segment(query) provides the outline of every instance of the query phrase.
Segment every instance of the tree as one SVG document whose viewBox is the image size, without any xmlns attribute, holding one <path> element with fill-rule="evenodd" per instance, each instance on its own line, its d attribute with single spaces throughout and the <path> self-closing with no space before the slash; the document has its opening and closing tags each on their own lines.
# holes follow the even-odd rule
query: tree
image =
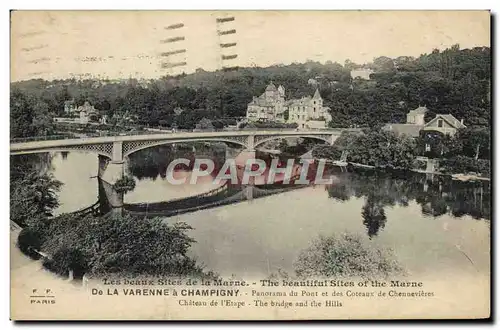
<svg viewBox="0 0 500 330">
<path fill-rule="evenodd" d="M 23 228 L 18 236 L 17 245 L 21 251 L 26 255 L 34 259 L 38 259 L 39 257 L 38 253 L 35 252 L 41 249 L 41 241 L 39 232 L 33 229 L 29 228 Z"/>
<path fill-rule="evenodd" d="M 374 59 L 373 64 L 375 68 L 375 71 L 380 72 L 391 72 L 395 71 L 395 69 L 394 60 L 390 58 L 385 56 L 381 56 Z"/>
<path fill-rule="evenodd" d="M 51 116 L 49 114 L 48 107 L 46 103 L 32 95 L 26 94 L 16 88 L 11 92 L 10 103 L 11 138 L 48 135 L 53 132 L 53 125 Z"/>
<path fill-rule="evenodd" d="M 415 143 L 410 137 L 402 136 L 398 136 L 393 132 L 381 130 L 370 130 L 362 134 L 355 137 L 347 151 L 349 153 L 348 157 L 349 161 L 379 167 L 399 168 L 406 169 L 411 169 L 415 155 Z"/>
<path fill-rule="evenodd" d="M 11 110 L 12 136 L 20 137 L 24 136 L 43 135 L 49 121 L 36 121 L 36 127 L 42 122 L 41 129 L 31 127 L 38 108 L 45 108 L 40 104 L 45 104 L 50 113 L 61 113 L 65 99 L 74 99 L 79 105 L 88 100 L 110 117 L 128 114 L 137 116 L 141 125 L 158 126 L 160 119 L 171 123 L 174 109 L 181 108 L 185 111 L 176 119 L 179 128 L 192 129 L 203 117 L 213 119 L 230 116 L 244 116 L 249 102 L 263 92 L 270 80 L 285 87 L 287 99 L 309 96 L 314 92 L 307 83 L 309 79 L 317 79 L 325 107 L 330 107 L 333 119 L 330 123 L 330 127 L 368 127 L 389 122 L 403 122 L 408 111 L 424 104 L 431 110 L 427 116 L 432 116 L 436 113 L 449 113 L 460 119 L 464 119 L 467 126 L 489 127 L 491 119 L 491 51 L 489 47 L 475 47 L 471 49 L 460 49 L 458 45 L 442 51 L 436 49 L 417 58 L 399 56 L 394 59 L 386 56 L 376 57 L 373 62 L 362 65 L 348 60 L 343 64 L 310 62 L 271 66 L 264 68 L 257 67 L 239 68 L 228 73 L 200 71 L 191 74 L 166 77 L 152 81 L 146 89 L 133 80 L 112 84 L 102 84 L 96 80 L 79 80 L 71 79 L 49 82 L 40 79 L 12 83 Z M 363 66 L 377 69 L 370 81 L 351 81 L 350 71 Z M 211 112 L 210 117 L 207 112 L 199 115 L 199 110 Z"/>
<path fill-rule="evenodd" d="M 466 128 L 458 131 L 456 135 L 456 139 L 463 147 L 463 155 L 477 159 L 479 158 L 486 159 L 490 159 L 490 130 L 487 128 Z"/>
<path fill-rule="evenodd" d="M 458 140 L 450 135 L 442 133 L 438 131 L 422 131 L 416 141 L 417 146 L 418 150 L 418 154 L 431 158 L 448 158 L 462 153 L 463 146 L 462 145 L 462 141 Z"/>
<path fill-rule="evenodd" d="M 365 205 L 363 206 L 362 211 L 363 223 L 367 229 L 368 236 L 371 238 L 377 235 L 380 230 L 384 228 L 387 220 L 383 206 L 372 198 L 371 196 L 368 196 Z"/>
<path fill-rule="evenodd" d="M 198 123 L 196 126 L 197 129 L 208 130 L 213 130 L 214 128 L 212 121 L 206 118 L 202 118 Z"/>
<path fill-rule="evenodd" d="M 12 222 L 13 221 L 21 226 L 29 225 L 31 222 L 37 223 L 41 217 L 48 217 L 52 216 L 52 212 L 59 204 L 57 197 L 57 193 L 61 187 L 62 183 L 54 179 L 53 175 L 47 174 L 41 175 L 33 171 L 28 173 L 23 177 L 17 180 L 11 180 L 11 184 L 10 205 L 11 209 L 10 213 Z"/>
</svg>

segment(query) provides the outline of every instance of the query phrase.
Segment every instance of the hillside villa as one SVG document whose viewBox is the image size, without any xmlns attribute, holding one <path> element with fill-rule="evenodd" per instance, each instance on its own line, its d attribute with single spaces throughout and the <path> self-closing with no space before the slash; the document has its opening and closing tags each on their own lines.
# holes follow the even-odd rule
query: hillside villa
<svg viewBox="0 0 500 330">
<path fill-rule="evenodd" d="M 430 131 L 439 132 L 445 135 L 454 135 L 458 129 L 467 127 L 463 123 L 463 119 L 461 120 L 456 119 L 452 114 L 436 114 L 435 118 L 426 123 L 425 122 L 424 117 L 428 110 L 425 106 L 421 106 L 416 109 L 410 111 L 407 115 L 406 123 L 403 124 L 391 123 L 386 124 L 383 129 L 394 132 L 398 134 L 404 134 L 415 138 L 419 136 L 422 131 Z"/>
</svg>

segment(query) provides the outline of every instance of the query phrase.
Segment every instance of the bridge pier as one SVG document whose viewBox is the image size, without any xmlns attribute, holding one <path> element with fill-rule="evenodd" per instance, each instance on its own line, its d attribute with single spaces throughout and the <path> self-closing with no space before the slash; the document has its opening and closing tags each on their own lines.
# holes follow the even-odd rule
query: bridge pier
<svg viewBox="0 0 500 330">
<path fill-rule="evenodd" d="M 248 185 L 244 188 L 245 190 L 245 194 L 244 194 L 247 201 L 251 201 L 253 200 L 253 196 L 254 188 L 253 190 L 254 185 Z"/>
<path fill-rule="evenodd" d="M 243 149 L 235 158 L 234 157 L 237 168 L 244 168 L 247 160 L 252 159 L 252 160 L 256 158 L 255 140 L 255 136 L 250 134 L 247 138 L 247 144 L 246 142 L 247 147 L 244 151 Z"/>
<path fill-rule="evenodd" d="M 335 142 L 338 137 L 338 135 L 334 134 L 332 134 L 330 138 L 330 145 L 334 145 Z"/>
<path fill-rule="evenodd" d="M 124 203 L 124 194 L 116 192 L 113 186 L 117 181 L 123 178 L 124 174 L 124 163 L 122 141 L 113 142 L 113 147 L 112 158 L 111 160 L 107 157 L 99 155 L 98 159 L 99 165 L 98 174 L 100 185 L 100 194 L 103 193 L 108 205 L 110 206 L 113 212 L 118 208 L 120 213 Z"/>
<path fill-rule="evenodd" d="M 100 212 L 101 214 L 116 213 L 121 214 L 123 209 L 124 203 L 124 194 L 116 192 L 111 184 L 99 178 L 98 179 L 99 198 Z"/>
</svg>

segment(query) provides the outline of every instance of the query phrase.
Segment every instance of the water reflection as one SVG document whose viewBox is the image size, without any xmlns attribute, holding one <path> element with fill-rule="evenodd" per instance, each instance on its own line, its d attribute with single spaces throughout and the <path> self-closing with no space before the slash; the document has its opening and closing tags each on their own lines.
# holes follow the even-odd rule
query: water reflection
<svg viewBox="0 0 500 330">
<path fill-rule="evenodd" d="M 340 203 L 349 202 L 351 198 L 364 198 L 364 203 L 360 211 L 363 224 L 369 237 L 374 237 L 384 228 L 387 222 L 386 208 L 398 207 L 407 207 L 412 200 L 420 206 L 421 214 L 425 216 L 436 217 L 448 214 L 454 217 L 461 217 L 468 215 L 476 219 L 491 219 L 491 196 L 489 181 L 469 182 L 455 181 L 448 177 L 402 172 L 385 172 L 370 170 L 357 170 L 353 172 L 343 172 L 336 168 L 328 168 L 326 172 L 336 177 L 334 183 L 325 187 L 328 197 Z M 126 195 L 126 203 L 154 203 L 193 197 L 219 188 L 213 184 L 213 177 L 200 178 L 197 185 L 170 185 L 165 179 L 167 166 L 175 157 L 182 157 L 194 160 L 194 158 L 211 158 L 219 169 L 226 157 L 225 146 L 213 147 L 201 144 L 194 145 L 161 146 L 143 150 L 130 156 L 128 170 L 138 181 L 136 190 Z M 22 171 L 33 168 L 42 173 L 49 172 L 64 184 L 60 196 L 64 212 L 75 211 L 68 208 L 83 208 L 93 203 L 98 196 L 105 201 L 103 192 L 99 193 L 99 186 L 95 177 L 97 158 L 94 154 L 64 152 L 60 154 L 47 153 L 15 156 L 11 157 L 11 175 L 14 180 Z M 191 172 L 190 167 L 176 171 L 176 175 L 183 175 L 189 179 Z M 84 198 L 79 199 L 71 198 L 76 193 Z M 264 157 L 269 164 L 270 157 Z M 266 184 L 265 180 L 257 184 Z M 85 175 L 75 175 L 80 172 Z"/>
<path fill-rule="evenodd" d="M 424 174 L 403 172 L 394 172 L 390 173 L 371 170 L 356 170 L 356 173 L 337 173 L 337 179 L 335 183 L 326 187 L 329 197 L 340 202 L 347 202 L 353 197 L 366 199 L 361 211 L 361 215 L 369 237 L 376 236 L 380 230 L 384 228 L 387 221 L 385 208 L 394 206 L 407 207 L 410 201 L 416 201 L 421 208 L 421 213 L 425 216 L 437 217 L 447 214 L 457 217 L 469 215 L 476 219 L 490 219 L 490 185 L 488 181 L 470 182 L 459 182 L 443 176 L 436 176 L 430 177 Z"/>
<path fill-rule="evenodd" d="M 168 165 L 175 159 L 184 158 L 190 160 L 190 166 L 184 169 L 190 171 L 192 167 L 196 158 L 202 158 L 214 160 L 216 170 L 221 167 L 225 159 L 225 154 L 226 146 L 222 144 L 193 143 L 195 144 L 184 144 L 164 145 L 141 150 L 134 153 L 129 156 L 128 171 L 135 177 L 140 180 L 147 179 L 155 180 L 159 177 L 165 179 Z"/>
<path fill-rule="evenodd" d="M 383 205 L 375 200 L 371 197 L 368 197 L 365 204 L 362 209 L 362 216 L 364 225 L 367 229 L 367 233 L 370 238 L 377 235 L 380 229 L 384 228 L 386 223 L 387 219 Z"/>
<path fill-rule="evenodd" d="M 11 180 L 16 180 L 20 178 L 23 174 L 32 171 L 34 171 L 41 174 L 54 171 L 54 166 L 53 162 L 54 154 L 48 153 L 40 153 L 38 154 L 31 154 L 12 156 L 10 158 L 10 172 Z"/>
<path fill-rule="evenodd" d="M 168 222 L 185 221 L 194 228 L 190 234 L 197 242 L 190 250 L 208 268 L 223 274 L 233 274 L 266 276 L 281 269 L 293 273 L 293 264 L 298 252 L 308 247 L 317 236 L 346 231 L 367 235 L 375 242 L 395 249 L 399 260 L 412 271 L 436 270 L 442 268 L 454 269 L 458 267 L 485 270 L 489 270 L 489 220 L 491 216 L 490 182 L 458 182 L 445 177 L 431 177 L 421 174 L 359 170 L 352 172 L 342 172 L 337 168 L 331 168 L 327 171 L 336 177 L 332 185 L 311 187 L 290 191 L 285 190 L 260 198 L 242 198 L 237 204 L 225 205 L 166 218 Z M 207 151 L 198 153 L 202 148 L 173 150 L 167 146 L 148 149 L 139 157 L 131 157 L 128 170 L 137 180 L 136 189 L 125 196 L 125 204 L 164 202 L 187 199 L 189 206 L 196 206 L 203 201 L 192 197 L 216 189 L 211 178 L 197 185 L 170 185 L 162 177 L 171 158 L 184 155 L 200 157 L 209 156 L 224 159 L 220 152 Z M 54 213 L 71 212 L 91 205 L 104 193 L 96 177 L 98 165 L 96 154 L 71 152 L 64 156 L 59 154 L 45 154 L 41 156 L 11 156 L 11 164 L 27 165 L 28 157 L 42 171 L 49 171 L 64 184 L 59 195 L 61 205 Z M 474 268 L 456 247 L 457 243 L 474 261 Z M 184 176 L 189 177 L 190 169 L 184 169 Z M 179 207 L 188 205 L 177 201 Z"/>
</svg>

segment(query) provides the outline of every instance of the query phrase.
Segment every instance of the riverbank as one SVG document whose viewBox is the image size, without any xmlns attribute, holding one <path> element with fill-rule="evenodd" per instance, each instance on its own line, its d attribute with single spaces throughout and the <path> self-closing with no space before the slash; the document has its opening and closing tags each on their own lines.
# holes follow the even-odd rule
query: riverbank
<svg viewBox="0 0 500 330">
<path fill-rule="evenodd" d="M 487 177 L 483 177 L 475 175 L 470 175 L 462 173 L 445 173 L 437 171 L 429 171 L 418 169 L 389 168 L 392 170 L 404 170 L 416 173 L 437 175 L 442 176 L 450 177 L 454 180 L 467 181 L 478 181 L 476 180 L 485 181 L 491 181 L 491 178 Z M 315 161 L 321 161 L 327 164 L 337 166 L 346 167 L 350 165 L 356 168 L 372 169 L 379 170 L 387 170 L 387 167 L 379 167 L 375 166 L 351 162 L 344 162 L 334 161 L 326 159 L 322 159 L 314 158 Z"/>
</svg>

